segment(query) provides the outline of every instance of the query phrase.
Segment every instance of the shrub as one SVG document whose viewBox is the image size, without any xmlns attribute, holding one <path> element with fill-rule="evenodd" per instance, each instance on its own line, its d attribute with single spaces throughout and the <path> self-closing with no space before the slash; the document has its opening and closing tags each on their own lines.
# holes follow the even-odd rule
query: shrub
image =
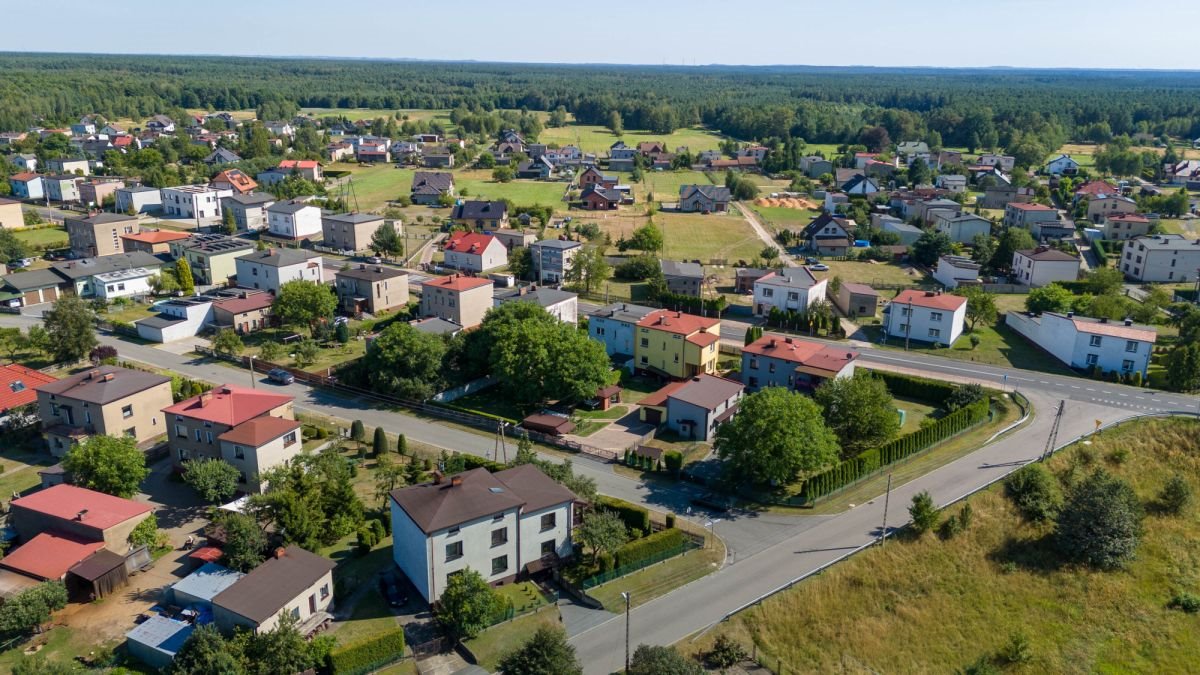
<svg viewBox="0 0 1200 675">
<path fill-rule="evenodd" d="M 998 675 L 1002 672 L 1000 668 L 996 666 L 988 656 L 981 656 L 976 661 L 960 670 L 956 671 L 956 675 Z"/>
<path fill-rule="evenodd" d="M 1125 446 L 1119 446 L 1114 448 L 1108 453 L 1107 458 L 1111 463 L 1119 465 L 1124 463 L 1130 458 L 1130 451 Z"/>
<path fill-rule="evenodd" d="M 926 490 L 914 495 L 909 511 L 913 529 L 919 536 L 937 527 L 940 516 L 939 510 L 934 503 L 930 494 Z"/>
<path fill-rule="evenodd" d="M 1165 513 L 1178 514 L 1184 511 L 1192 501 L 1192 491 L 1186 480 L 1180 475 L 1176 474 L 1168 479 L 1158 497 L 1158 504 Z"/>
<path fill-rule="evenodd" d="M 1026 466 L 1010 475 L 1004 482 L 1005 492 L 1025 519 L 1036 522 L 1054 518 L 1062 507 L 1063 498 L 1056 479 L 1043 464 L 1035 463 Z"/>
<path fill-rule="evenodd" d="M 650 514 L 646 509 L 623 500 L 605 496 L 599 496 L 596 504 L 597 508 L 615 512 L 629 530 L 650 531 Z"/>
<path fill-rule="evenodd" d="M 358 674 L 368 672 L 403 658 L 405 643 L 403 630 L 397 627 L 367 639 L 347 645 L 340 646 L 330 653 L 331 672 L 335 675 Z"/>
<path fill-rule="evenodd" d="M 1195 595 L 1187 592 L 1182 592 L 1175 595 L 1168 604 L 1168 608 L 1175 609 L 1191 614 L 1200 612 L 1200 596 Z"/>
<path fill-rule="evenodd" d="M 640 563 L 657 555 L 679 549 L 684 545 L 684 535 L 682 531 L 676 528 L 670 528 L 632 541 L 620 547 L 615 554 L 615 563 L 618 568 Z"/>
<path fill-rule="evenodd" d="M 914 399 L 944 408 L 946 403 L 960 387 L 935 380 L 881 371 L 874 371 L 874 375 L 884 381 L 889 391 L 893 396 Z"/>
<path fill-rule="evenodd" d="M 598 571 L 602 573 L 611 571 L 615 565 L 615 560 L 613 554 L 606 552 L 602 552 L 597 557 L 597 565 Z"/>
<path fill-rule="evenodd" d="M 661 273 L 659 261 L 654 256 L 642 255 L 630 259 L 616 266 L 614 270 L 614 275 L 617 279 L 635 281 L 642 281 L 656 277 Z"/>
<path fill-rule="evenodd" d="M 1054 542 L 1058 551 L 1067 559 L 1101 569 L 1109 570 L 1124 567 L 1134 556 L 1141 534 L 1142 506 L 1132 487 L 1126 482 L 1101 469 L 1094 472 L 1073 488 L 1057 519 Z"/>
<path fill-rule="evenodd" d="M 1018 632 L 1012 634 L 1008 643 L 1003 646 L 997 653 L 997 659 L 1003 663 L 1014 665 L 1028 662 L 1032 657 L 1031 650 L 1028 639 L 1023 633 Z"/>
<path fill-rule="evenodd" d="M 722 669 L 731 667 L 747 659 L 748 655 L 739 643 L 722 633 L 716 639 L 711 650 L 705 655 L 706 659 L 711 666 Z"/>
</svg>

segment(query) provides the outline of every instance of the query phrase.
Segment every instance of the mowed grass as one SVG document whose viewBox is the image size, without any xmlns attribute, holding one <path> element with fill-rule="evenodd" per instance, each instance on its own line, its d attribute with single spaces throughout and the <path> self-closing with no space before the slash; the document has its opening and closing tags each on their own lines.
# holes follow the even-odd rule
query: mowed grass
<svg viewBox="0 0 1200 675">
<path fill-rule="evenodd" d="M 495 672 L 498 668 L 500 659 L 508 653 L 520 647 L 542 626 L 552 627 L 561 626 L 558 606 L 551 605 L 486 629 L 475 638 L 464 642 L 479 661 L 478 665 L 489 672 Z"/>
<path fill-rule="evenodd" d="M 467 199 L 509 199 L 519 206 L 539 204 L 553 207 L 557 210 L 566 211 L 567 204 L 561 200 L 567 185 L 563 182 L 551 182 L 527 180 L 516 180 L 506 183 L 492 181 L 492 170 L 467 169 L 454 172 L 455 186 L 460 195 L 465 188 L 468 194 Z"/>
<path fill-rule="evenodd" d="M 699 171 L 685 170 L 677 171 L 647 171 L 643 173 L 643 181 L 638 183 L 632 183 L 636 199 L 639 204 L 645 202 L 649 195 L 653 195 L 654 201 L 659 202 L 675 202 L 679 200 L 680 187 L 684 185 L 713 185 L 712 181 L 708 174 Z M 628 182 L 630 174 L 621 173 L 622 182 Z"/>
<path fill-rule="evenodd" d="M 741 216 L 711 214 L 707 215 L 660 212 L 653 217 L 656 224 L 663 229 L 665 241 L 664 258 L 675 260 L 700 260 L 706 262 L 713 259 L 724 259 L 733 264 L 740 260 L 749 261 L 757 258 L 765 245 Z"/>
<path fill-rule="evenodd" d="M 641 142 L 660 141 L 666 143 L 669 152 L 675 152 L 678 147 L 686 146 L 693 154 L 700 151 L 718 149 L 723 136 L 702 127 L 681 128 L 668 135 L 627 129 L 620 138 L 603 126 L 568 124 L 567 126 L 555 128 L 546 128 L 538 137 L 538 142 L 549 144 L 555 143 L 561 146 L 575 145 L 585 152 L 604 153 L 619 139 L 632 148 Z"/>
<path fill-rule="evenodd" d="M 769 227 L 777 231 L 781 229 L 789 229 L 794 231 L 806 227 L 820 212 L 815 210 L 797 209 L 782 207 L 771 207 L 755 205 L 751 207 L 759 216 L 761 220 Z"/>
<path fill-rule="evenodd" d="M 923 283 L 927 280 L 925 276 L 910 266 L 893 263 L 877 263 L 862 261 L 821 260 L 831 269 L 823 273 L 816 273 L 819 278 L 823 275 L 827 280 L 837 276 L 844 282 L 860 283 L 868 285 L 895 284 L 914 285 Z"/>
<path fill-rule="evenodd" d="M 406 168 L 396 168 L 394 164 L 386 163 L 363 167 L 355 163 L 334 163 L 327 167 L 326 171 L 351 171 L 351 180 L 360 210 L 371 211 L 383 208 L 388 202 L 411 194 L 412 179 L 416 169 Z"/>
<path fill-rule="evenodd" d="M 787 672 L 954 672 L 981 658 L 992 657 L 1018 632 L 1029 641 L 1029 661 L 1002 670 L 1017 673 L 1194 673 L 1200 647 L 1196 616 L 1166 608 L 1175 593 L 1200 591 L 1200 545 L 1194 504 L 1184 516 L 1148 515 L 1136 558 L 1124 571 L 1106 572 L 1050 564 L 1032 568 L 1010 551 L 1041 550 L 1053 525 L 1024 523 L 1003 495 L 1003 487 L 995 486 L 971 498 L 973 517 L 970 529 L 947 541 L 929 534 L 915 541 L 899 540 L 868 550 L 746 611 L 698 641 L 681 643 L 685 650 L 702 652 L 723 632 L 748 645 L 757 642 L 759 657 L 774 669 L 780 661 Z M 1049 468 L 1061 477 L 1072 471 L 1081 476 L 1100 466 L 1131 483 L 1141 500 L 1151 503 L 1169 476 L 1182 475 L 1194 491 L 1200 488 L 1200 423 L 1190 420 L 1158 420 L 1134 423 L 1106 432 L 1089 446 L 1077 445 L 1050 459 Z M 1118 448 L 1127 454 L 1123 464 L 1109 459 Z"/>
<path fill-rule="evenodd" d="M 13 231 L 14 236 L 28 247 L 39 249 L 51 249 L 65 247 L 68 243 L 68 236 L 65 229 L 54 227 L 32 229 L 19 229 Z"/>
</svg>

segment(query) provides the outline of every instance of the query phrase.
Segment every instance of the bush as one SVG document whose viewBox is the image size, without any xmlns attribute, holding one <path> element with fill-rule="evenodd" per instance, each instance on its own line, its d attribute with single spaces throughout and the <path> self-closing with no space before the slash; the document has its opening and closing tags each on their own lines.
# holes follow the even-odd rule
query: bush
<svg viewBox="0 0 1200 675">
<path fill-rule="evenodd" d="M 1182 592 L 1175 595 L 1168 604 L 1168 608 L 1175 609 L 1191 614 L 1200 612 L 1200 596 L 1185 592 Z"/>
<path fill-rule="evenodd" d="M 331 672 L 335 675 L 360 675 L 403 658 L 405 643 L 403 630 L 397 627 L 365 640 L 336 648 L 330 655 Z"/>
<path fill-rule="evenodd" d="M 940 512 L 934 503 L 930 494 L 926 490 L 914 495 L 909 511 L 912 522 L 912 527 L 916 534 L 921 535 L 936 528 L 940 517 Z"/>
<path fill-rule="evenodd" d="M 650 514 L 646 509 L 623 500 L 605 496 L 599 496 L 596 504 L 597 508 L 615 512 L 629 530 L 650 531 Z"/>
<path fill-rule="evenodd" d="M 722 633 L 717 637 L 711 650 L 706 653 L 705 658 L 711 666 L 722 669 L 729 668 L 747 659 L 748 655 L 742 646 L 733 639 Z"/>
<path fill-rule="evenodd" d="M 1003 663 L 1012 665 L 1026 663 L 1032 659 L 1032 654 L 1028 639 L 1023 633 L 1018 632 L 1012 634 L 1008 643 L 1001 648 L 997 654 L 997 659 Z"/>
<path fill-rule="evenodd" d="M 653 256 L 641 255 L 630 259 L 616 266 L 614 270 L 614 275 L 617 279 L 633 281 L 641 281 L 657 277 L 660 273 L 660 265 L 658 259 Z"/>
<path fill-rule="evenodd" d="M 1192 501 L 1192 490 L 1183 476 L 1177 474 L 1168 479 L 1158 497 L 1158 504 L 1164 513 L 1178 514 L 1184 511 Z"/>
<path fill-rule="evenodd" d="M 657 555 L 679 549 L 684 545 L 684 535 L 682 531 L 676 528 L 669 528 L 630 542 L 620 547 L 615 554 L 615 562 L 617 567 L 624 567 L 640 563 Z"/>
<path fill-rule="evenodd" d="M 1132 487 L 1126 482 L 1101 469 L 1096 471 L 1074 487 L 1057 519 L 1054 542 L 1057 549 L 1064 558 L 1100 569 L 1111 570 L 1123 567 L 1134 557 L 1141 533 L 1142 506 Z"/>
<path fill-rule="evenodd" d="M 1054 518 L 1062 507 L 1063 497 L 1057 481 L 1047 468 L 1042 463 L 1034 463 L 1026 466 L 1010 475 L 1004 482 L 1005 493 L 1013 502 L 1017 509 L 1026 520 L 1037 522 Z"/>
<path fill-rule="evenodd" d="M 874 371 L 873 374 L 884 381 L 889 391 L 893 396 L 917 400 L 941 407 L 945 407 L 946 403 L 960 387 L 934 380 L 882 371 Z"/>
</svg>

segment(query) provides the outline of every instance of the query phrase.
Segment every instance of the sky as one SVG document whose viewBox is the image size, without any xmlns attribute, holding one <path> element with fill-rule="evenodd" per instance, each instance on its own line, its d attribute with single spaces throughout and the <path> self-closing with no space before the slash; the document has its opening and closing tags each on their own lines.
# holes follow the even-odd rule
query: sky
<svg viewBox="0 0 1200 675">
<path fill-rule="evenodd" d="M 458 0 L 442 3 L 411 1 L 339 3 L 326 0 L 248 0 L 232 5 L 176 0 L 115 0 L 101 28 L 92 20 L 72 20 L 71 8 L 83 2 L 16 2 L 4 12 L 12 27 L 30 26 L 30 30 L 6 30 L 2 50 L 119 53 L 314 56 L 561 63 L 934 66 L 965 67 L 1052 67 L 1197 69 L 1194 28 L 1200 21 L 1200 1 L 1162 0 L 1154 5 L 1153 20 L 1127 0 L 1094 0 L 1083 4 L 1061 0 L 853 0 L 849 2 L 764 0 L 749 2 L 705 0 L 512 0 Z M 33 28 L 53 25 L 52 32 Z"/>
</svg>

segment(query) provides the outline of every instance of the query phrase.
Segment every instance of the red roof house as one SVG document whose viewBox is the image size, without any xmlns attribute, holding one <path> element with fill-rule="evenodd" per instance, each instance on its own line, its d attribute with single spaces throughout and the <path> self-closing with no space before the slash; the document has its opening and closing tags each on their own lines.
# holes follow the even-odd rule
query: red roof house
<svg viewBox="0 0 1200 675">
<path fill-rule="evenodd" d="M 45 532 L 37 535 L 21 546 L 7 554 L 0 562 L 0 566 L 40 580 L 56 580 L 63 579 L 70 568 L 88 558 L 104 548 L 104 541 L 91 541 L 72 535 Z"/>
<path fill-rule="evenodd" d="M 11 410 L 35 402 L 37 397 L 35 387 L 55 381 L 54 377 L 18 364 L 11 364 L 0 367 L 0 416 Z"/>
</svg>

